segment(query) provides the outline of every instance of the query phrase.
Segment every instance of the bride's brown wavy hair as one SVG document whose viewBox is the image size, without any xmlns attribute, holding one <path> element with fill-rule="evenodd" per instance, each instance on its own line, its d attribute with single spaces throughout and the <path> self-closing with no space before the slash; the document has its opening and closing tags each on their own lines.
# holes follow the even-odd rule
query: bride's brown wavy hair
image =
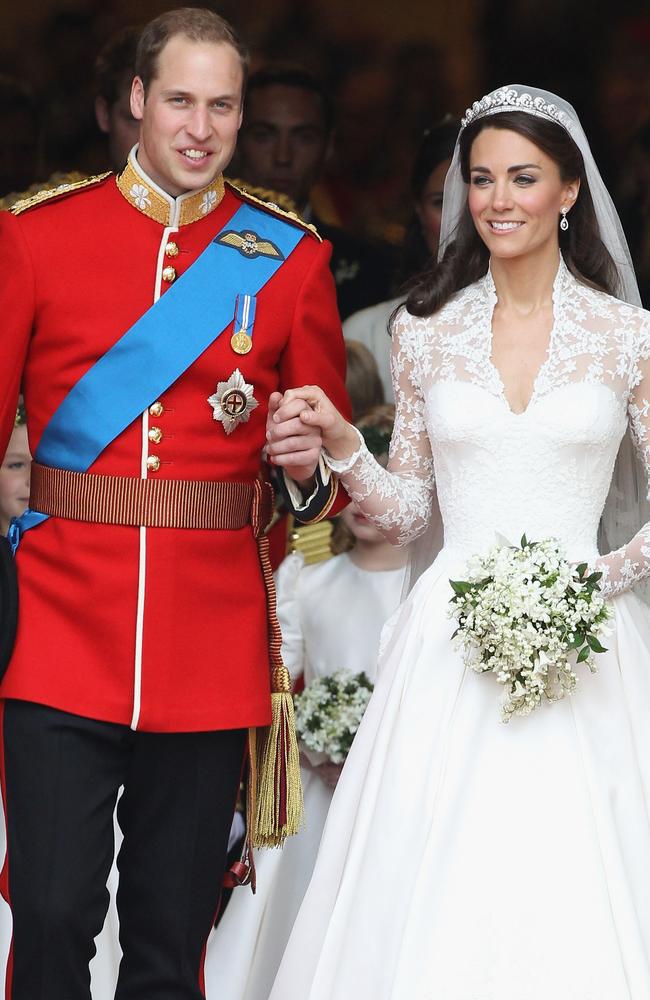
<svg viewBox="0 0 650 1000">
<path fill-rule="evenodd" d="M 591 195 L 586 177 L 582 154 L 566 130 L 558 124 L 521 111 L 513 111 L 476 120 L 462 130 L 459 141 L 461 173 L 466 184 L 470 182 L 469 160 L 473 142 L 484 128 L 493 128 L 516 132 L 532 142 L 557 164 L 562 181 L 581 180 L 578 196 L 569 216 L 570 224 L 568 231 L 559 231 L 560 249 L 569 270 L 582 282 L 613 295 L 617 294 L 619 282 L 615 264 L 601 238 Z M 490 255 L 475 227 L 466 203 L 453 239 L 440 261 L 414 279 L 405 303 L 409 313 L 423 317 L 436 313 L 456 292 L 485 276 Z"/>
</svg>

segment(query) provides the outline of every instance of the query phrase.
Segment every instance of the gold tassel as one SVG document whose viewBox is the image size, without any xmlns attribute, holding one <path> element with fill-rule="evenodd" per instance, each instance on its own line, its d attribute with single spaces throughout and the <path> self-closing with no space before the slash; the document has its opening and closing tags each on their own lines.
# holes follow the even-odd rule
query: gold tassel
<svg viewBox="0 0 650 1000">
<path fill-rule="evenodd" d="M 287 837 L 299 832 L 303 816 L 303 800 L 290 675 L 281 658 L 282 639 L 276 611 L 275 589 L 269 555 L 269 542 L 264 530 L 271 520 L 273 509 L 273 492 L 269 484 L 257 480 L 254 485 L 254 493 L 251 511 L 251 522 L 259 550 L 260 562 L 266 590 L 269 633 L 270 680 L 272 721 L 269 727 L 249 730 L 249 754 L 250 762 L 247 811 L 249 854 L 255 847 L 281 847 Z"/>
<path fill-rule="evenodd" d="M 303 799 L 290 675 L 286 667 L 280 666 L 272 669 L 271 685 L 272 719 L 270 726 L 258 731 L 250 742 L 251 758 L 250 788 L 251 793 L 250 810 L 250 842 L 253 847 L 281 847 L 287 837 L 297 833 L 303 821 Z"/>
</svg>

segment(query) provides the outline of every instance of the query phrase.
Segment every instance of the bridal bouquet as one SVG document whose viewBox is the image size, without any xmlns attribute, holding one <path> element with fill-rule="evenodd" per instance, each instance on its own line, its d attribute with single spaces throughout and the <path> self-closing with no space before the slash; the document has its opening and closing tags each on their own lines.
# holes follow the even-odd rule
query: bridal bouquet
<svg viewBox="0 0 650 1000">
<path fill-rule="evenodd" d="M 295 720 L 298 737 L 308 750 L 322 753 L 334 764 L 344 763 L 374 687 L 364 672 L 355 674 L 343 670 L 330 675 L 320 678 L 307 685 L 304 690 L 295 696 Z"/>
<path fill-rule="evenodd" d="M 472 559 L 468 566 L 468 580 L 450 582 L 454 592 L 449 615 L 459 623 L 453 636 L 456 646 L 463 650 L 465 663 L 478 673 L 491 671 L 504 689 L 501 705 L 502 720 L 507 723 L 513 715 L 528 715 L 541 704 L 544 697 L 555 702 L 575 690 L 578 678 L 574 668 L 577 663 L 584 663 L 595 673 L 594 654 L 606 652 L 598 638 L 611 630 L 606 626 L 612 612 L 599 591 L 600 572 L 588 573 L 587 563 L 573 567 L 567 560 L 559 541 L 552 539 L 530 543 L 524 535 L 519 546 L 497 545 L 485 556 Z"/>
</svg>

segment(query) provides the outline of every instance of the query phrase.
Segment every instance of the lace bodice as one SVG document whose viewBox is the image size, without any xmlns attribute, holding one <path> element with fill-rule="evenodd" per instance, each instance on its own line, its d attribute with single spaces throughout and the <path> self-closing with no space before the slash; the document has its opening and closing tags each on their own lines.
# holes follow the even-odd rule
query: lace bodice
<svg viewBox="0 0 650 1000">
<path fill-rule="evenodd" d="M 396 398 L 396 418 L 388 468 L 383 470 L 363 445 L 346 463 L 326 459 L 366 515 L 397 545 L 416 539 L 427 526 L 435 481 L 444 526 L 445 548 L 465 557 L 487 549 L 499 533 L 514 542 L 525 532 L 530 539 L 554 536 L 564 540 L 570 559 L 587 560 L 604 572 L 603 587 L 608 594 L 619 593 L 650 574 L 650 522 L 622 548 L 599 557 L 596 539 L 618 449 L 628 424 L 645 471 L 650 479 L 650 314 L 578 282 L 561 262 L 553 289 L 554 322 L 546 358 L 538 373 L 529 405 L 520 415 L 510 409 L 498 371 L 492 361 L 492 315 L 497 299 L 491 274 L 456 294 L 434 317 L 417 318 L 402 310 L 394 327 L 391 365 Z"/>
</svg>

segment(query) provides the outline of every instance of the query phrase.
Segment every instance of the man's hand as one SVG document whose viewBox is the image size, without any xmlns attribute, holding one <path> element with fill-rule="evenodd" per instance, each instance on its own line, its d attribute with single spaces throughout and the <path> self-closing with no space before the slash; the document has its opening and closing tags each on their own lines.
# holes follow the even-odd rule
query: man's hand
<svg viewBox="0 0 650 1000">
<path fill-rule="evenodd" d="M 344 460 L 352 456 L 359 449 L 359 441 L 357 433 L 352 425 L 347 422 L 319 386 L 304 386 L 300 388 L 287 390 L 278 400 L 279 393 L 272 394 L 267 425 L 267 439 L 270 443 L 276 440 L 277 429 L 286 423 L 287 430 L 282 436 L 288 441 L 297 441 L 297 433 L 308 431 L 319 435 L 321 444 L 334 459 Z M 269 450 L 272 455 L 276 454 L 269 443 Z M 275 464 L 287 466 L 284 462 L 279 461 Z"/>
<path fill-rule="evenodd" d="M 297 395 L 288 402 L 284 401 L 283 393 L 275 392 L 270 395 L 267 422 L 267 455 L 272 464 L 281 468 L 304 489 L 308 490 L 318 464 L 322 443 L 320 429 L 300 419 L 300 413 L 309 410 L 309 404 Z"/>
</svg>

